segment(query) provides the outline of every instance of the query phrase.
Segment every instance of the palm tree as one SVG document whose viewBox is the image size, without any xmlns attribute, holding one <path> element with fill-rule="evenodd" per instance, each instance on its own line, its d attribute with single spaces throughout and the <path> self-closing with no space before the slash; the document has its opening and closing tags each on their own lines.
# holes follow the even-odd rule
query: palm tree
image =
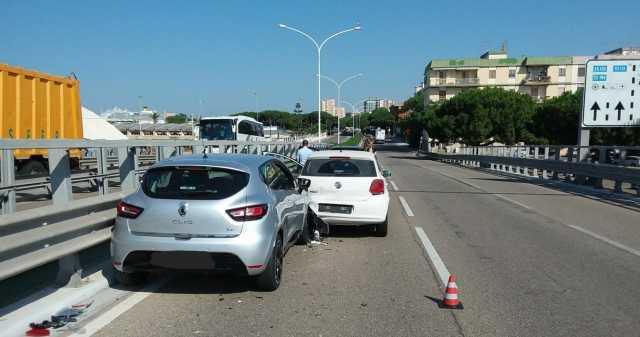
<svg viewBox="0 0 640 337">
<path fill-rule="evenodd" d="M 156 124 L 159 118 L 159 114 L 157 112 L 153 112 L 151 116 L 153 123 L 154 124 Z"/>
</svg>

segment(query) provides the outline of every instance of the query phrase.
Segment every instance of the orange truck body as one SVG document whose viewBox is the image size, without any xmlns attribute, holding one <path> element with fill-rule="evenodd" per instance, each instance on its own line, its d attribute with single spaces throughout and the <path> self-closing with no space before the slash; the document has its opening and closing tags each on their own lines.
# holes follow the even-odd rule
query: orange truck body
<svg viewBox="0 0 640 337">
<path fill-rule="evenodd" d="M 83 139 L 82 120 L 82 114 L 80 98 L 79 81 L 75 79 L 55 76 L 8 65 L 0 64 L 0 139 Z M 20 149 L 14 151 L 16 160 L 24 160 L 36 157 L 47 158 L 47 151 L 43 149 Z M 80 157 L 80 150 L 72 150 L 69 155 L 76 158 Z"/>
</svg>

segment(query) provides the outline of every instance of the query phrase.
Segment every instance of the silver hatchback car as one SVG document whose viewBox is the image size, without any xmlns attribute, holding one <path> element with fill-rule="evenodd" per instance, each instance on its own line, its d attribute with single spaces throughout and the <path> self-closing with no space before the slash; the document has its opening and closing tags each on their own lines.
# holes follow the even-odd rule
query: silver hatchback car
<svg viewBox="0 0 640 337">
<path fill-rule="evenodd" d="M 145 173 L 139 189 L 134 193 L 124 198 L 117 206 L 117 216 L 111 240 L 111 256 L 116 275 L 122 283 L 134 283 L 143 280 L 145 272 L 161 269 L 194 270 L 207 270 L 215 272 L 237 273 L 254 277 L 258 288 L 265 290 L 275 290 L 279 286 L 282 273 L 282 259 L 289 245 L 297 241 L 308 241 L 310 236 L 306 221 L 308 206 L 307 192 L 308 182 L 304 180 L 297 181 L 283 163 L 278 160 L 267 156 L 221 154 L 208 156 L 191 156 L 177 157 L 159 162 Z"/>
</svg>

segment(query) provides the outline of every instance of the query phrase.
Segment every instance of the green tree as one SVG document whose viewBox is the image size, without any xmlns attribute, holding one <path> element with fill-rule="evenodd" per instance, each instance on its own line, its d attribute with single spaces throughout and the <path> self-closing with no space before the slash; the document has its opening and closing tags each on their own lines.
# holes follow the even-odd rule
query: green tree
<svg viewBox="0 0 640 337">
<path fill-rule="evenodd" d="M 180 113 L 173 116 L 169 116 L 165 118 L 166 123 L 170 123 L 179 124 L 186 123 L 188 118 L 186 114 Z"/>
<path fill-rule="evenodd" d="M 370 117 L 369 123 L 374 126 L 381 127 L 386 127 L 392 125 L 394 122 L 394 117 L 391 113 L 388 108 L 380 107 L 382 108 L 377 108 L 372 111 Z"/>
</svg>

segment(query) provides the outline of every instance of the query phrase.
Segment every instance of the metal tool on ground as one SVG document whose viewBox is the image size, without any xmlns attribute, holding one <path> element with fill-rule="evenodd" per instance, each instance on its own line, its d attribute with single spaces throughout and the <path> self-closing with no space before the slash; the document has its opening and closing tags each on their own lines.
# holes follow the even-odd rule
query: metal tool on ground
<svg viewBox="0 0 640 337">
<path fill-rule="evenodd" d="M 445 291 L 444 297 L 440 305 L 441 308 L 452 309 L 456 309 L 460 310 L 464 308 L 462 304 L 458 298 L 458 291 L 456 281 L 456 275 L 450 275 L 448 281 Z"/>
</svg>

